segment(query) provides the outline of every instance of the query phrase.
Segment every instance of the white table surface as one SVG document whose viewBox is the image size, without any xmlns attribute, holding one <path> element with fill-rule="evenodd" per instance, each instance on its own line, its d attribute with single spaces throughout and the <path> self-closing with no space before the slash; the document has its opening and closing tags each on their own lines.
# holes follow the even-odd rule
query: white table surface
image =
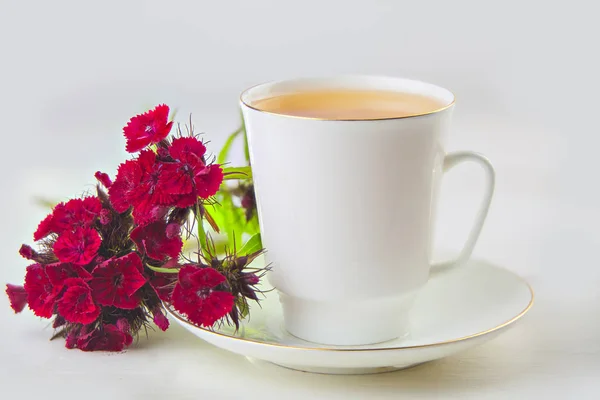
<svg viewBox="0 0 600 400">
<path fill-rule="evenodd" d="M 3 393 L 26 398 L 77 399 L 86 390 L 85 398 L 145 399 L 164 398 L 283 398 L 418 398 L 595 398 L 600 370 L 600 305 L 598 295 L 600 267 L 593 253 L 599 244 L 597 194 L 592 190 L 575 194 L 554 192 L 561 175 L 568 185 L 569 173 L 560 169 L 555 160 L 564 149 L 564 143 L 533 131 L 511 129 L 498 123 L 487 125 L 485 139 L 504 132 L 502 142 L 488 143 L 481 134 L 487 121 L 474 122 L 459 116 L 449 149 L 472 148 L 486 152 L 495 162 L 498 176 L 497 193 L 475 255 L 506 267 L 527 279 L 536 291 L 536 303 L 528 315 L 515 327 L 489 343 L 449 358 L 403 371 L 369 376 L 326 376 L 296 372 L 272 366 L 257 366 L 240 357 L 210 346 L 173 324 L 167 333 L 151 332 L 149 338 L 142 337 L 123 354 L 86 353 L 65 349 L 63 340 L 48 341 L 52 331 L 47 322 L 39 320 L 28 311 L 18 316 L 13 315 L 4 296 L 0 296 L 1 347 L 0 352 L 0 380 Z M 21 212 L 6 215 L 1 256 L 3 262 L 2 279 L 19 284 L 26 263 L 15 253 L 19 242 L 29 238 L 36 222 L 45 212 L 27 201 L 42 187 L 59 196 L 60 190 L 53 187 L 50 173 L 40 166 L 19 175 L 26 179 L 11 194 L 10 204 Z M 481 176 L 476 169 L 462 167 L 451 173 L 444 183 L 438 234 L 440 246 L 451 249 L 458 248 L 474 213 Z M 63 181 L 63 186 L 76 192 L 89 179 L 76 177 Z M 523 134 L 529 138 L 523 150 L 510 148 Z M 542 151 L 532 151 L 538 139 L 546 141 Z M 573 169 L 580 162 L 573 153 Z"/>
<path fill-rule="evenodd" d="M 242 358 L 207 345 L 174 324 L 167 333 L 152 332 L 121 354 L 86 353 L 65 349 L 63 340 L 48 342 L 53 330 L 29 311 L 13 316 L 6 297 L 0 294 L 0 399 L 398 399 L 402 398 L 545 399 L 600 399 L 600 264 L 596 255 L 600 244 L 600 183 L 597 164 L 600 133 L 597 122 L 600 62 L 597 56 L 598 14 L 580 4 L 508 0 L 497 4 L 468 0 L 425 2 L 354 2 L 306 0 L 293 6 L 274 0 L 220 2 L 60 1 L 2 1 L 0 16 L 0 82 L 1 192 L 0 282 L 21 283 L 27 263 L 16 254 L 20 244 L 27 241 L 46 211 L 33 204 L 34 195 L 62 200 L 92 188 L 94 171 L 114 172 L 117 163 L 125 157 L 120 129 L 130 116 L 146 107 L 164 101 L 177 108 L 183 121 L 192 110 L 199 129 L 209 132 L 213 151 L 236 126 L 235 100 L 242 88 L 268 79 L 353 72 L 414 77 L 450 87 L 459 97 L 449 150 L 478 150 L 488 155 L 497 169 L 496 197 L 474 254 L 524 276 L 536 291 L 536 303 L 528 315 L 514 328 L 489 343 L 449 358 L 399 372 L 366 376 L 324 376 L 256 366 Z M 459 249 L 478 201 L 481 176 L 475 167 L 459 166 L 444 181 L 438 229 L 438 248 Z"/>
</svg>

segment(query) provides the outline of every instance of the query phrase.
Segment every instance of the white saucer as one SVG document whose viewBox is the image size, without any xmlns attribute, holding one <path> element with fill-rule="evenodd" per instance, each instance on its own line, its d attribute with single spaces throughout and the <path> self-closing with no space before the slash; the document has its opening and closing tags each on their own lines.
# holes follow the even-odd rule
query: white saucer
<svg viewBox="0 0 600 400">
<path fill-rule="evenodd" d="M 229 325 L 212 329 L 204 329 L 190 324 L 173 310 L 169 312 L 178 323 L 197 336 L 216 346 L 255 360 L 262 360 L 293 369 L 311 372 L 337 374 L 360 374 L 384 372 L 408 367 L 448 356 L 492 339 L 519 320 L 532 307 L 534 295 L 531 287 L 519 277 L 509 271 L 481 261 L 472 260 L 465 266 L 450 270 L 433 273 L 427 285 L 419 294 L 411 314 L 411 333 L 408 337 L 371 345 L 359 346 L 338 346 L 322 345 L 305 341 L 290 335 L 283 329 L 283 318 L 276 292 L 269 292 L 261 303 L 262 308 L 254 305 L 251 309 L 251 318 L 243 322 L 237 334 Z"/>
</svg>

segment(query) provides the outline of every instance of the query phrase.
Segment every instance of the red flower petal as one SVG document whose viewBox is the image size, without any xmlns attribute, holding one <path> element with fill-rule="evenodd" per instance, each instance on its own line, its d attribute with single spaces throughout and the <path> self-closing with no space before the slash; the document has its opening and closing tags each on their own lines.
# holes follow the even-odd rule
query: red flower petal
<svg viewBox="0 0 600 400">
<path fill-rule="evenodd" d="M 199 268 L 188 264 L 181 269 L 179 275 L 179 281 L 187 288 L 193 288 L 202 289 L 213 288 L 226 281 L 225 277 L 213 268 Z"/>
<path fill-rule="evenodd" d="M 208 166 L 195 176 L 195 180 L 196 192 L 198 196 L 205 199 L 216 194 L 223 180 L 223 172 L 220 165 L 216 164 L 213 164 Z"/>
<path fill-rule="evenodd" d="M 21 248 L 19 250 L 19 254 L 24 258 L 30 260 L 34 260 L 38 259 L 39 255 L 33 248 L 25 244 L 22 244 Z"/>
<path fill-rule="evenodd" d="M 57 303 L 58 312 L 68 321 L 74 323 L 89 324 L 96 320 L 100 313 L 100 309 L 93 301 L 90 287 L 80 278 L 69 278 L 65 280 L 66 290 L 61 298 Z"/>
<path fill-rule="evenodd" d="M 24 287 L 27 292 L 27 300 L 29 307 L 34 313 L 35 315 L 46 318 L 52 317 L 56 297 L 58 293 L 50 282 L 43 266 L 39 264 L 31 264 L 27 269 Z"/>
<path fill-rule="evenodd" d="M 164 139 L 169 133 L 172 126 L 172 122 L 168 122 L 169 107 L 163 104 L 158 106 L 154 109 L 142 114 L 136 116 L 130 119 L 129 123 L 122 129 L 127 140 L 126 149 L 129 152 L 136 152 L 141 150 L 150 144 L 157 143 Z"/>
<path fill-rule="evenodd" d="M 81 266 L 68 263 L 61 263 L 57 263 L 49 264 L 45 266 L 45 270 L 51 284 L 55 287 L 60 288 L 64 285 L 66 280 L 70 278 L 80 278 L 84 281 L 89 281 L 92 276 L 86 269 Z"/>
<path fill-rule="evenodd" d="M 167 330 L 169 326 L 169 321 L 165 314 L 163 312 L 161 307 L 159 306 L 158 306 L 152 311 L 153 315 L 153 320 L 156 325 L 163 331 Z"/>
<path fill-rule="evenodd" d="M 108 174 L 98 171 L 97 171 L 94 176 L 105 188 L 109 189 L 112 185 L 112 181 L 108 175 Z"/>
<path fill-rule="evenodd" d="M 138 203 L 135 207 L 132 214 L 133 215 L 135 224 L 139 226 L 145 225 L 151 222 L 156 221 L 162 219 L 166 215 L 170 207 L 159 205 L 152 204 L 149 199 Z"/>
<path fill-rule="evenodd" d="M 120 318 L 117 322 L 116 326 L 121 332 L 125 334 L 125 343 L 124 341 L 125 346 L 129 346 L 133 341 L 133 338 L 130 333 L 131 329 L 129 322 L 124 318 Z"/>
<path fill-rule="evenodd" d="M 189 194 L 194 191 L 193 167 L 188 164 L 178 163 L 165 163 L 163 167 L 163 178 L 161 182 L 160 190 L 166 193 L 174 195 Z M 202 169 L 205 164 L 202 163 Z"/>
<path fill-rule="evenodd" d="M 166 226 L 166 232 L 165 230 L 166 237 L 170 239 L 175 237 L 179 237 L 179 236 L 181 232 L 181 225 L 177 223 L 171 223 Z"/>
<path fill-rule="evenodd" d="M 128 210 L 131 206 L 131 194 L 140 182 L 142 174 L 142 172 L 137 160 L 129 160 L 119 166 L 115 182 L 111 186 L 109 189 L 109 195 L 110 201 L 113 207 L 117 212 L 122 213 Z"/>
<path fill-rule="evenodd" d="M 172 305 L 178 311 L 186 315 L 191 322 L 198 325 L 207 327 L 212 326 L 215 322 L 228 314 L 234 306 L 234 296 L 229 292 L 214 290 L 214 287 L 222 283 L 227 279 L 217 271 L 211 268 L 199 268 L 192 265 L 186 265 L 180 270 L 178 282 L 175 287 L 172 294 Z"/>
<path fill-rule="evenodd" d="M 163 301 L 170 302 L 171 300 L 171 296 L 175 283 L 177 280 L 177 274 L 159 273 L 155 273 L 155 276 L 151 277 L 149 282 L 151 286 L 155 291 L 160 299 Z"/>
<path fill-rule="evenodd" d="M 196 204 L 198 197 L 195 193 L 191 193 L 189 194 L 176 196 L 173 204 L 175 207 L 182 208 L 187 208 L 192 206 Z"/>
<path fill-rule="evenodd" d="M 157 221 L 144 226 L 139 226 L 132 231 L 131 238 L 136 244 L 139 250 L 144 252 L 151 258 L 157 260 L 163 260 L 168 256 L 176 259 L 179 255 L 183 246 L 183 242 L 179 236 L 175 236 L 171 238 L 167 238 L 167 225 L 165 221 Z"/>
<path fill-rule="evenodd" d="M 53 214 L 51 213 L 44 218 L 40 223 L 37 228 L 34 234 L 34 240 L 36 241 L 40 240 L 44 238 L 54 231 L 53 218 Z"/>
<path fill-rule="evenodd" d="M 9 298 L 10 304 L 15 313 L 21 312 L 27 304 L 27 296 L 28 298 L 27 292 L 23 286 L 19 286 L 10 284 L 6 284 L 6 292 Z"/>
<path fill-rule="evenodd" d="M 106 306 L 113 306 L 124 309 L 135 309 L 139 304 L 139 298 L 133 295 L 146 283 L 146 280 L 140 271 L 143 270 L 142 261 L 136 253 L 131 253 L 127 255 L 119 258 L 112 258 L 94 268 L 92 272 L 93 278 L 89 283 L 90 287 L 92 288 L 94 297 L 97 303 Z"/>
<path fill-rule="evenodd" d="M 58 259 L 63 262 L 70 262 L 77 265 L 84 265 L 90 263 L 95 257 L 101 245 L 102 241 L 98 232 L 90 228 L 79 228 L 73 232 L 66 232 L 60 235 L 53 247 L 54 252 Z"/>
<path fill-rule="evenodd" d="M 66 320 L 62 317 L 63 316 L 57 315 L 54 320 L 52 326 L 55 330 L 56 329 L 66 324 Z"/>
<path fill-rule="evenodd" d="M 232 293 L 220 291 L 214 291 L 204 299 L 200 308 L 198 308 L 196 312 L 189 316 L 194 323 L 207 327 L 211 326 L 220 319 L 227 315 L 232 310 L 234 303 L 234 297 Z"/>
<path fill-rule="evenodd" d="M 206 148 L 203 143 L 194 137 L 180 137 L 173 140 L 169 149 L 169 153 L 173 159 L 185 163 L 197 164 L 199 162 L 204 163 L 203 158 L 206 152 Z"/>
<path fill-rule="evenodd" d="M 108 225 L 112 220 L 112 218 L 111 211 L 107 209 L 103 209 L 100 213 L 99 220 L 102 225 Z"/>
<path fill-rule="evenodd" d="M 122 351 L 127 344 L 132 342 L 132 338 L 130 334 L 122 332 L 117 326 L 110 324 L 105 324 L 95 329 L 84 327 L 78 335 L 71 339 L 67 338 L 67 344 L 75 342 L 76 347 L 83 351 Z"/>
<path fill-rule="evenodd" d="M 87 197 L 82 199 L 73 199 L 65 203 L 61 203 L 56 206 L 53 212 L 53 223 L 54 231 L 59 234 L 70 231 L 79 227 L 88 227 L 92 226 L 99 214 L 102 208 L 100 201 L 97 197 Z"/>
</svg>

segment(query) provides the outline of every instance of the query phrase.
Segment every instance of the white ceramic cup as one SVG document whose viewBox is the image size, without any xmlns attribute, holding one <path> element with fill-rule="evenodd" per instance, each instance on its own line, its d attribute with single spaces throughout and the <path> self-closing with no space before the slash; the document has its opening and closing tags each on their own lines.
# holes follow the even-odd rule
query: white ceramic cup
<svg viewBox="0 0 600 400">
<path fill-rule="evenodd" d="M 454 96 L 449 90 L 430 84 L 407 79 L 365 76 L 342 77 L 298 79 L 257 85 L 241 93 L 241 105 L 247 130 L 259 219 L 267 260 L 272 266 L 268 281 L 278 290 L 283 309 L 286 329 L 295 336 L 313 342 L 337 345 L 362 345 L 385 341 L 409 334 L 409 311 L 418 290 L 426 284 L 430 272 L 434 218 L 441 178 L 453 166 L 464 161 L 474 161 L 483 166 L 487 179 L 483 201 L 471 232 L 458 258 L 439 266 L 446 267 L 457 266 L 469 258 L 484 222 L 493 193 L 495 171 L 484 156 L 471 152 L 445 153 L 444 148 L 454 103 Z M 272 96 L 320 89 L 356 89 L 395 91 L 421 94 L 439 100 L 442 108 L 407 117 L 364 120 L 334 120 L 298 117 L 267 112 L 254 107 L 255 101 Z"/>
</svg>

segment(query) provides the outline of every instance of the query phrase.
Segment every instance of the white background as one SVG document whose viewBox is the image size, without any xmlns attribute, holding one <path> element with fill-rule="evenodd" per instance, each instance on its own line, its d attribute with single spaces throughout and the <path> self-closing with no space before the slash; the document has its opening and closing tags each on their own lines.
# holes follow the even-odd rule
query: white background
<svg viewBox="0 0 600 400">
<path fill-rule="evenodd" d="M 0 108 L 2 213 L 0 282 L 20 283 L 27 263 L 16 254 L 21 242 L 31 242 L 31 234 L 46 211 L 33 203 L 34 195 L 62 200 L 92 188 L 94 172 L 99 169 L 114 174 L 118 162 L 126 157 L 121 129 L 130 116 L 160 102 L 178 109 L 178 119 L 185 120 L 190 111 L 199 129 L 206 131 L 215 151 L 237 124 L 237 97 L 242 89 L 262 81 L 310 75 L 365 73 L 417 78 L 445 86 L 457 95 L 455 122 L 448 150 L 473 149 L 489 155 L 498 171 L 497 194 L 475 254 L 525 276 L 536 290 L 538 304 L 521 324 L 493 342 L 451 358 L 398 373 L 358 377 L 338 377 L 303 374 L 276 368 L 260 370 L 238 357 L 210 347 L 174 326 L 168 333 L 153 333 L 124 354 L 108 355 L 67 351 L 60 341 L 47 343 L 52 330 L 28 312 L 14 317 L 4 296 L 0 296 L 0 389 L 6 398 L 133 398 L 361 398 L 468 397 L 479 398 L 598 398 L 600 365 L 600 267 L 595 252 L 599 247 L 600 195 L 597 162 L 600 130 L 597 124 L 600 88 L 598 48 L 600 29 L 590 1 L 522 1 L 258 1 L 1 1 L 0 6 Z M 458 250 L 473 216 L 482 178 L 478 171 L 467 166 L 454 170 L 445 181 L 438 231 L 439 246 Z"/>
</svg>

